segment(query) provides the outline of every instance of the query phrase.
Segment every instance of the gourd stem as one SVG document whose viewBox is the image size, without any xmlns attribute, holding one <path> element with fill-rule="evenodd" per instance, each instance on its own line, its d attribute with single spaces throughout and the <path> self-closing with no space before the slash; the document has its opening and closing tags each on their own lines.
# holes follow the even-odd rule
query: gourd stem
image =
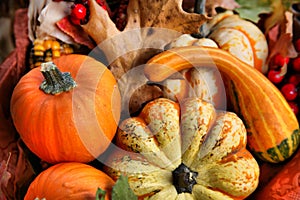
<svg viewBox="0 0 300 200">
<path fill-rule="evenodd" d="M 188 193 L 192 193 L 192 189 L 195 184 L 197 183 L 196 180 L 198 173 L 193 171 L 188 168 L 185 164 L 181 163 L 172 173 L 173 179 L 173 184 L 175 187 L 178 193 L 183 193 L 187 192 Z"/>
<path fill-rule="evenodd" d="M 195 1 L 194 12 L 200 14 L 204 14 L 205 12 L 205 10 L 206 0 L 197 0 Z"/>
<path fill-rule="evenodd" d="M 41 84 L 40 87 L 41 90 L 48 94 L 57 95 L 63 92 L 65 92 L 69 91 L 75 87 L 76 87 L 76 83 L 71 76 L 69 72 L 66 72 L 62 73 L 53 62 L 45 62 L 47 63 L 42 63 L 41 68 L 41 72 L 43 75 L 45 79 Z"/>
<path fill-rule="evenodd" d="M 197 0 L 195 1 L 194 12 L 200 14 L 205 14 L 205 10 L 206 0 Z M 201 37 L 205 37 L 204 25 L 201 25 L 200 28 L 200 34 L 198 35 L 199 39 Z"/>
</svg>

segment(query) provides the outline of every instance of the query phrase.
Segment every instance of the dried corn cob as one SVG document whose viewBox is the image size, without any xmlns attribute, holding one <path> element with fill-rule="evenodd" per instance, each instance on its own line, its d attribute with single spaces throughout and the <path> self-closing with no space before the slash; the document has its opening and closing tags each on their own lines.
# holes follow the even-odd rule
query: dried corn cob
<svg viewBox="0 0 300 200">
<path fill-rule="evenodd" d="M 41 63 L 50 61 L 55 58 L 60 57 L 61 55 L 74 53 L 74 51 L 71 45 L 52 39 L 44 40 L 37 39 L 33 42 L 33 46 L 30 51 L 30 60 L 29 58 L 30 69 L 37 67 L 41 65 Z"/>
</svg>

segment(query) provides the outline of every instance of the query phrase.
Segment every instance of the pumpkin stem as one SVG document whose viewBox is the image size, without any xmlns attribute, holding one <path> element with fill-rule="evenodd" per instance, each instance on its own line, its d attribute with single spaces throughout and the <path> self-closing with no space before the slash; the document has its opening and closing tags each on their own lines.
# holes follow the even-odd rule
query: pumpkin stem
<svg viewBox="0 0 300 200">
<path fill-rule="evenodd" d="M 63 92 L 65 92 L 69 91 L 75 87 L 76 87 L 76 83 L 71 76 L 69 72 L 66 72 L 62 73 L 53 62 L 47 62 L 41 64 L 41 71 L 45 79 L 41 84 L 39 88 L 48 94 L 57 95 Z"/>
<path fill-rule="evenodd" d="M 195 184 L 197 183 L 196 180 L 198 173 L 193 171 L 188 168 L 185 164 L 181 163 L 172 173 L 173 179 L 173 184 L 175 187 L 178 193 L 189 192 L 187 193 L 192 193 L 192 189 Z"/>
</svg>

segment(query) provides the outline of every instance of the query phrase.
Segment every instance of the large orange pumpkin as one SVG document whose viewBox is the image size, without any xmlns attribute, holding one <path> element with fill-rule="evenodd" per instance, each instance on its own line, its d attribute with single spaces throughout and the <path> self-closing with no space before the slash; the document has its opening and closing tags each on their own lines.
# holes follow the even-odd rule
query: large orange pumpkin
<svg viewBox="0 0 300 200">
<path fill-rule="evenodd" d="M 22 139 L 31 151 L 47 162 L 52 163 L 56 163 L 66 161 L 88 162 L 94 159 L 106 150 L 115 134 L 120 116 L 120 106 L 121 99 L 115 78 L 105 65 L 88 56 L 72 54 L 60 57 L 52 63 L 44 63 L 41 67 L 33 69 L 23 76 L 15 88 L 11 100 L 11 113 L 14 124 Z"/>
<path fill-rule="evenodd" d="M 61 163 L 54 165 L 39 174 L 30 185 L 25 196 L 24 200 L 45 199 L 49 200 L 53 199 L 83 200 L 81 199 L 90 200 L 95 200 L 96 194 L 97 189 L 100 188 L 106 192 L 105 200 L 108 200 L 110 196 L 112 188 L 115 182 L 107 175 L 103 172 L 93 167 L 86 164 L 70 162 L 71 163 Z"/>
</svg>

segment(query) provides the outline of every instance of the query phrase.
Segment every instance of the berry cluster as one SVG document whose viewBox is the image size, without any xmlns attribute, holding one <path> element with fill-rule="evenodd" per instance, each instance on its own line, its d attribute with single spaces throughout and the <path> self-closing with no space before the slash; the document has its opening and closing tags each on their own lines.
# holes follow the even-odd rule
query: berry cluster
<svg viewBox="0 0 300 200">
<path fill-rule="evenodd" d="M 278 87 L 298 118 L 300 118 L 300 109 L 299 111 L 300 105 L 300 38 L 294 44 L 295 48 L 299 55 L 295 58 L 284 57 L 280 54 L 275 55 L 270 63 L 270 69 L 267 75 L 268 79 L 272 82 Z"/>
<path fill-rule="evenodd" d="M 71 10 L 70 19 L 73 24 L 78 25 L 85 24 L 88 22 L 89 18 L 89 0 L 75 0 L 73 6 L 72 4 Z M 107 10 L 107 6 L 106 5 L 105 0 L 96 0 L 96 1 L 103 9 Z"/>
<path fill-rule="evenodd" d="M 119 7 L 117 8 L 115 13 L 113 17 L 113 21 L 116 23 L 116 27 L 120 30 L 123 30 L 125 27 L 127 23 L 127 9 L 129 1 L 130 0 L 121 0 L 119 3 Z"/>
</svg>

